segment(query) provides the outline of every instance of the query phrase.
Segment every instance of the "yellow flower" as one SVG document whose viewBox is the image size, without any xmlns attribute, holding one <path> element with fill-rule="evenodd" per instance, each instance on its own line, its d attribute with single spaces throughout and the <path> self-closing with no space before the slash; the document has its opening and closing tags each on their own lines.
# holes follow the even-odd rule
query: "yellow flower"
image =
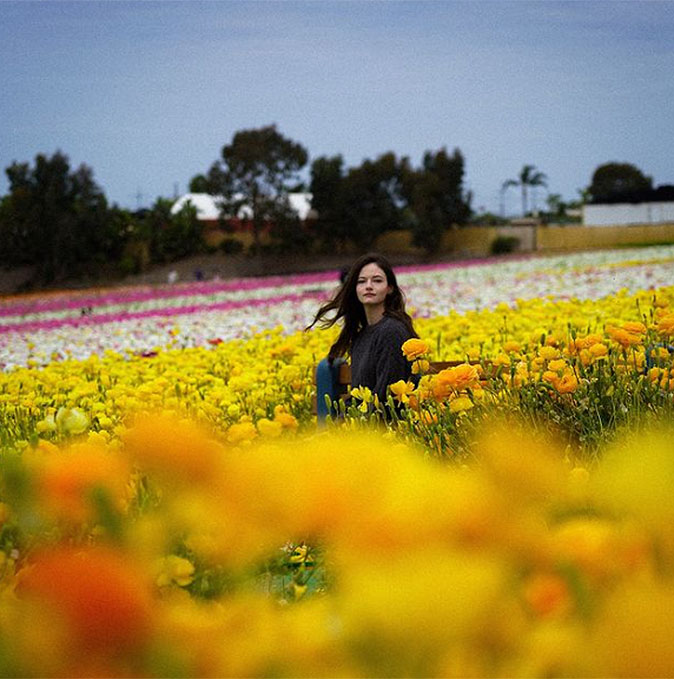
<svg viewBox="0 0 674 679">
<path fill-rule="evenodd" d="M 428 352 L 428 346 L 426 342 L 417 338 L 412 338 L 403 343 L 401 349 L 408 361 L 414 361 Z"/>
<path fill-rule="evenodd" d="M 592 356 L 596 358 L 602 358 L 608 354 L 608 349 L 606 345 L 602 343 L 596 343 L 589 347 L 589 351 Z"/>
<path fill-rule="evenodd" d="M 553 347 L 547 345 L 540 348 L 538 353 L 541 358 L 545 360 L 550 361 L 556 359 L 559 355 L 559 351 Z"/>
<path fill-rule="evenodd" d="M 195 567 L 190 561 L 182 557 L 175 555 L 169 555 L 158 560 L 155 564 L 155 583 L 160 587 L 165 587 L 174 584 L 184 587 L 192 583 L 194 577 Z"/>
<path fill-rule="evenodd" d="M 53 413 L 51 413 L 36 424 L 36 431 L 40 434 L 49 431 L 56 431 L 56 424 Z"/>
<path fill-rule="evenodd" d="M 492 365 L 495 367 L 503 366 L 508 367 L 511 363 L 511 358 L 507 354 L 501 353 L 495 357 L 492 361 Z"/>
<path fill-rule="evenodd" d="M 252 441 L 258 434 L 258 433 L 254 425 L 250 422 L 241 422 L 236 424 L 231 425 L 227 432 L 227 441 L 235 445 L 245 441 Z"/>
<path fill-rule="evenodd" d="M 108 417 L 100 414 L 97 418 L 99 426 L 103 429 L 111 429 L 114 425 L 113 421 Z"/>
<path fill-rule="evenodd" d="M 298 545 L 294 550 L 290 558 L 289 559 L 290 563 L 303 563 L 308 561 L 311 562 L 312 560 L 308 553 L 308 547 L 305 545 Z"/>
<path fill-rule="evenodd" d="M 297 583 L 293 583 L 293 594 L 295 599 L 298 600 L 307 592 L 308 586 L 306 585 L 300 585 Z"/>
<path fill-rule="evenodd" d="M 353 397 L 361 401 L 366 404 L 373 401 L 373 395 L 371 391 L 368 387 L 355 387 L 350 392 Z"/>
<path fill-rule="evenodd" d="M 470 409 L 474 407 L 474 405 L 470 398 L 466 396 L 461 396 L 453 399 L 449 402 L 449 408 L 452 413 L 457 413 L 465 411 Z"/>
<path fill-rule="evenodd" d="M 568 364 L 564 359 L 556 359 L 549 362 L 548 366 L 548 370 L 558 372 L 566 368 Z"/>
<path fill-rule="evenodd" d="M 284 429 L 298 429 L 299 424 L 296 418 L 292 414 L 282 411 L 280 411 L 275 414 L 274 422 L 280 423 Z"/>
<path fill-rule="evenodd" d="M 87 430 L 89 426 L 89 420 L 85 414 L 78 408 L 69 408 L 62 407 L 58 409 L 55 418 L 55 423 L 58 428 L 65 433 L 70 434 L 80 434 Z"/>
<path fill-rule="evenodd" d="M 414 392 L 415 387 L 413 383 L 400 380 L 397 382 L 390 385 L 390 389 L 396 400 L 400 403 L 407 403 L 409 400 L 409 395 Z"/>
<path fill-rule="evenodd" d="M 266 418 L 262 418 L 257 421 L 257 427 L 260 434 L 270 438 L 275 438 L 281 435 L 283 427 L 279 421 L 272 421 Z"/>
<path fill-rule="evenodd" d="M 430 368 L 430 364 L 428 360 L 422 359 L 416 359 L 412 364 L 411 370 L 413 374 L 423 374 L 428 372 Z"/>
</svg>

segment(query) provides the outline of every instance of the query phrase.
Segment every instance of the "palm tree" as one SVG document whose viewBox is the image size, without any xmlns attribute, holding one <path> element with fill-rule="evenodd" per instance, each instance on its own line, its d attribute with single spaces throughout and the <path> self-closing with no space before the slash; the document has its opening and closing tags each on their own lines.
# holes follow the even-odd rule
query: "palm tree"
<svg viewBox="0 0 674 679">
<path fill-rule="evenodd" d="M 508 179 L 503 184 L 503 189 L 513 186 L 520 186 L 522 191 L 522 215 L 526 217 L 528 205 L 528 189 L 540 186 L 547 187 L 547 178 L 545 174 L 536 170 L 535 165 L 524 165 L 517 179 Z"/>
</svg>

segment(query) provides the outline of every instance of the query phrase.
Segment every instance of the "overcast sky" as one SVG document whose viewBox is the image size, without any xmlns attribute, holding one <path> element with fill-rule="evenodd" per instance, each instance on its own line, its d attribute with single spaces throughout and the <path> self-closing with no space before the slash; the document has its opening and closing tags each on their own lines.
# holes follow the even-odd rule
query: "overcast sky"
<svg viewBox="0 0 674 679">
<path fill-rule="evenodd" d="M 632 162 L 659 184 L 674 182 L 674 1 L 495 1 L 359 2 L 231 1 L 4 1 L 0 8 L 0 196 L 9 190 L 4 170 L 12 161 L 32 161 L 37 153 L 66 152 L 73 166 L 86 162 L 110 201 L 132 209 L 186 191 L 190 177 L 207 170 L 236 131 L 276 123 L 281 133 L 305 145 L 311 157 L 342 154 L 348 167 L 391 150 L 419 165 L 424 150 L 459 147 L 466 160 L 466 185 L 474 194 L 473 207 L 499 212 L 502 181 L 516 176 L 524 164 L 533 164 L 548 176 L 548 191 L 575 200 L 598 165 L 609 161 Z M 506 192 L 506 213 L 515 214 L 521 205 L 516 189 Z M 536 198 L 542 208 L 547 193 L 542 189 Z"/>
</svg>

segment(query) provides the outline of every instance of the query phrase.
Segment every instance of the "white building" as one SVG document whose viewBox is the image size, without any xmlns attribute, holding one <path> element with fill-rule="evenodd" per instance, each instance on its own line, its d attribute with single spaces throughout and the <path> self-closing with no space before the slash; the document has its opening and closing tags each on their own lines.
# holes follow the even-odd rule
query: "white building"
<svg viewBox="0 0 674 679">
<path fill-rule="evenodd" d="M 656 202 L 601 204 L 592 204 L 584 205 L 582 209 L 582 225 L 595 227 L 640 224 L 653 224 L 674 223 L 674 201 L 662 201 Z"/>
<path fill-rule="evenodd" d="M 220 213 L 219 197 L 204 193 L 188 193 L 177 199 L 171 209 L 171 214 L 176 214 L 189 202 L 196 208 L 198 220 L 212 222 L 219 220 Z M 311 208 L 312 193 L 289 193 L 288 198 L 290 206 L 297 214 L 300 220 L 303 221 L 314 215 Z M 244 205 L 239 210 L 237 218 L 241 220 L 252 219 L 252 212 L 248 206 Z"/>
</svg>

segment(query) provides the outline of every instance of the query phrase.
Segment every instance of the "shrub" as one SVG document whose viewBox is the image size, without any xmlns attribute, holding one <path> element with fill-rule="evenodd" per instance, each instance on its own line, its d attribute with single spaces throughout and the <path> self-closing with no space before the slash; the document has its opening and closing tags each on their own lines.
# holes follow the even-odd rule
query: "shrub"
<svg viewBox="0 0 674 679">
<path fill-rule="evenodd" d="M 244 250 L 244 246 L 242 242 L 235 238 L 225 238 L 221 243 L 219 247 L 222 252 L 226 254 L 240 254 Z"/>
<path fill-rule="evenodd" d="M 505 236 L 499 235 L 492 242 L 490 248 L 491 253 L 495 255 L 500 254 L 505 254 L 513 252 L 517 250 L 520 244 L 520 239 L 513 236 Z"/>
</svg>

